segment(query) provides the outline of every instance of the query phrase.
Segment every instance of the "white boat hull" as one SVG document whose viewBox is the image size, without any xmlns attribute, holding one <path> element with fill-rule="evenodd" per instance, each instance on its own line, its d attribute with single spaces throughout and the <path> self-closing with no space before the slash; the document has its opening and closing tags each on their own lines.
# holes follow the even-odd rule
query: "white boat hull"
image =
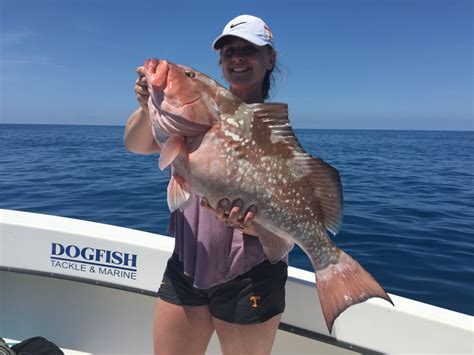
<svg viewBox="0 0 474 355">
<path fill-rule="evenodd" d="M 22 340 L 40 334 L 64 348 L 95 354 L 152 354 L 152 324 L 155 308 L 156 295 L 166 263 L 173 250 L 174 240 L 169 237 L 108 225 L 53 216 L 0 209 L 0 337 Z M 473 354 L 473 317 L 393 295 L 394 307 L 381 300 L 373 299 L 350 308 L 336 320 L 332 335 L 328 334 L 321 311 L 315 287 L 313 273 L 290 267 L 287 288 L 287 305 L 272 354 L 335 354 L 355 352 L 455 354 Z M 214 336 L 208 350 L 209 354 L 221 352 Z"/>
</svg>

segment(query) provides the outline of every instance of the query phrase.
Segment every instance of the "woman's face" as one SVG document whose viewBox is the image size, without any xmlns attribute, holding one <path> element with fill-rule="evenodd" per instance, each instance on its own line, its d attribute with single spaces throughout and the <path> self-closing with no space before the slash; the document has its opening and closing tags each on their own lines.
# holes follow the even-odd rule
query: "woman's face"
<svg viewBox="0 0 474 355">
<path fill-rule="evenodd" d="M 225 79 L 230 85 L 230 89 L 234 92 L 241 92 L 246 91 L 249 93 L 254 91 L 257 92 L 261 91 L 263 80 L 267 70 L 271 70 L 274 66 L 275 56 L 274 52 L 270 54 L 267 48 L 258 46 L 240 38 L 229 36 L 221 50 L 221 58 L 223 75 Z"/>
</svg>

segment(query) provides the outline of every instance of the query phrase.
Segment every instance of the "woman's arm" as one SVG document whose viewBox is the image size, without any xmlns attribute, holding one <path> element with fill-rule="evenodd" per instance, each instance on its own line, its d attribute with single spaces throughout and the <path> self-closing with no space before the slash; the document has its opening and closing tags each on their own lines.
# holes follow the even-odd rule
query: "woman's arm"
<svg viewBox="0 0 474 355">
<path fill-rule="evenodd" d="M 150 154 L 159 152 L 159 147 L 154 139 L 150 125 L 150 118 L 147 104 L 149 96 L 147 83 L 143 67 L 138 67 L 137 70 L 138 78 L 135 84 L 135 93 L 140 106 L 128 119 L 125 129 L 124 140 L 126 149 L 134 153 L 141 154 Z"/>
<path fill-rule="evenodd" d="M 134 153 L 141 154 L 150 154 L 160 152 L 159 147 L 155 141 L 152 132 L 150 125 L 149 113 L 140 106 L 129 118 L 125 128 L 124 141 L 126 149 Z"/>
</svg>

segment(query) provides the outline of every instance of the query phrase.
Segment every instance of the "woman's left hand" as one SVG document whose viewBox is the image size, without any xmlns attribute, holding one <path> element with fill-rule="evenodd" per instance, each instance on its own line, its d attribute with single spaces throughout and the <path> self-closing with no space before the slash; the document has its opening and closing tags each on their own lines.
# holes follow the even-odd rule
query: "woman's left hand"
<svg viewBox="0 0 474 355">
<path fill-rule="evenodd" d="M 212 208 L 209 204 L 207 198 L 203 197 L 201 201 L 201 206 L 213 212 L 217 218 L 223 221 L 230 227 L 241 229 L 243 233 L 253 236 L 258 236 L 253 223 L 257 210 L 256 206 L 253 205 L 248 208 L 243 218 L 239 218 L 243 205 L 242 200 L 238 199 L 231 202 L 227 199 L 223 199 L 218 202 L 217 208 Z"/>
</svg>

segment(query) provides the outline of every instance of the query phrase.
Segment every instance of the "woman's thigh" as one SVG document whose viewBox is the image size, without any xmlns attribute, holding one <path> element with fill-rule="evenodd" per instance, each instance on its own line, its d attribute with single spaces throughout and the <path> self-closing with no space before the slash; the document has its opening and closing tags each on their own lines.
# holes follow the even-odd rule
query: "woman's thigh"
<svg viewBox="0 0 474 355">
<path fill-rule="evenodd" d="M 183 306 L 177 305 L 158 299 L 157 301 L 153 332 L 154 354 L 204 354 L 214 330 L 212 319 L 208 306 Z"/>
<path fill-rule="evenodd" d="M 281 314 L 279 314 L 260 324 L 244 325 L 235 324 L 223 321 L 216 318 L 212 320 L 224 355 L 239 354 L 247 354 L 245 355 L 256 354 L 261 355 L 266 354 L 270 354 L 278 327 L 281 319 Z"/>
</svg>

